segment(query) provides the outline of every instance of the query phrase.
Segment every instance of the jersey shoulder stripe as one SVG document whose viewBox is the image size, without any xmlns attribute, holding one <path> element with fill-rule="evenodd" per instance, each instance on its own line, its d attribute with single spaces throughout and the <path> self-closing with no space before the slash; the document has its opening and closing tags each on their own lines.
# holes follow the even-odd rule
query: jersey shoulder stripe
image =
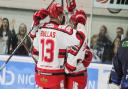
<svg viewBox="0 0 128 89">
<path fill-rule="evenodd" d="M 50 24 L 52 23 L 48 24 L 50 23 L 45 23 L 44 25 L 39 28 L 45 28 L 52 29 L 66 33 L 70 35 L 74 34 L 73 33 L 73 28 L 72 30 L 71 26 L 67 25 L 62 25 Z"/>
</svg>

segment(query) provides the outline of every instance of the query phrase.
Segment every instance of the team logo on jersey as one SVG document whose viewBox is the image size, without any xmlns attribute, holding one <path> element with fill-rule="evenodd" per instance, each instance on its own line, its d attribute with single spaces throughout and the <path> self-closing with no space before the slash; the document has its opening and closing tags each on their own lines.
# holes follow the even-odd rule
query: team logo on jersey
<svg viewBox="0 0 128 89">
<path fill-rule="evenodd" d="M 47 79 L 43 77 L 44 78 L 39 79 L 41 80 L 41 82 L 47 83 L 48 81 L 48 79 Z"/>
</svg>

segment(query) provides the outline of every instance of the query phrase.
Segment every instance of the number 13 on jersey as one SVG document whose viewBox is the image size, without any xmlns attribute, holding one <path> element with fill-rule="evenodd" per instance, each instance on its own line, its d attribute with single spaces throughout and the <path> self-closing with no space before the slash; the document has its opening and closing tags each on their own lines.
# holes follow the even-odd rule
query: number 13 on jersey
<svg viewBox="0 0 128 89">
<path fill-rule="evenodd" d="M 54 48 L 55 44 L 53 43 L 55 43 L 53 39 L 41 39 L 42 51 L 42 60 L 46 62 L 52 62 L 54 58 L 54 50 L 55 46 Z"/>
</svg>

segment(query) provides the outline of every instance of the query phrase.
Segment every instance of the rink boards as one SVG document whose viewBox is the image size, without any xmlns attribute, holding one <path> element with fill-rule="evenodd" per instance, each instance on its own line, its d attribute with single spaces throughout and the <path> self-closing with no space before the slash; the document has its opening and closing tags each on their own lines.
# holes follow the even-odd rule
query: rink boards
<svg viewBox="0 0 128 89">
<path fill-rule="evenodd" d="M 33 89 L 35 88 L 34 75 L 34 63 L 32 58 L 30 57 L 24 57 L 14 56 L 4 69 L 3 71 L 0 71 L 0 89 Z M 107 82 L 109 78 L 109 74 L 111 69 L 111 65 L 100 64 L 92 63 L 91 64 L 88 69 L 88 81 L 87 88 L 85 89 L 109 89 L 108 86 Z M 0 56 L 0 66 L 3 62 L 3 61 L 7 59 L 8 57 L 9 56 L 1 55 Z"/>
</svg>

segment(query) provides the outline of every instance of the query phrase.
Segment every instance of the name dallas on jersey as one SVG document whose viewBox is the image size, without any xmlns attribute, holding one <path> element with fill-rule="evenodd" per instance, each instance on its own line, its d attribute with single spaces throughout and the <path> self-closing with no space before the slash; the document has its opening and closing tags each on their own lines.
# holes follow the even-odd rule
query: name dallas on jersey
<svg viewBox="0 0 128 89">
<path fill-rule="evenodd" d="M 55 38 L 56 36 L 56 32 L 52 31 L 41 31 L 41 36 L 46 37 L 50 37 Z"/>
</svg>

